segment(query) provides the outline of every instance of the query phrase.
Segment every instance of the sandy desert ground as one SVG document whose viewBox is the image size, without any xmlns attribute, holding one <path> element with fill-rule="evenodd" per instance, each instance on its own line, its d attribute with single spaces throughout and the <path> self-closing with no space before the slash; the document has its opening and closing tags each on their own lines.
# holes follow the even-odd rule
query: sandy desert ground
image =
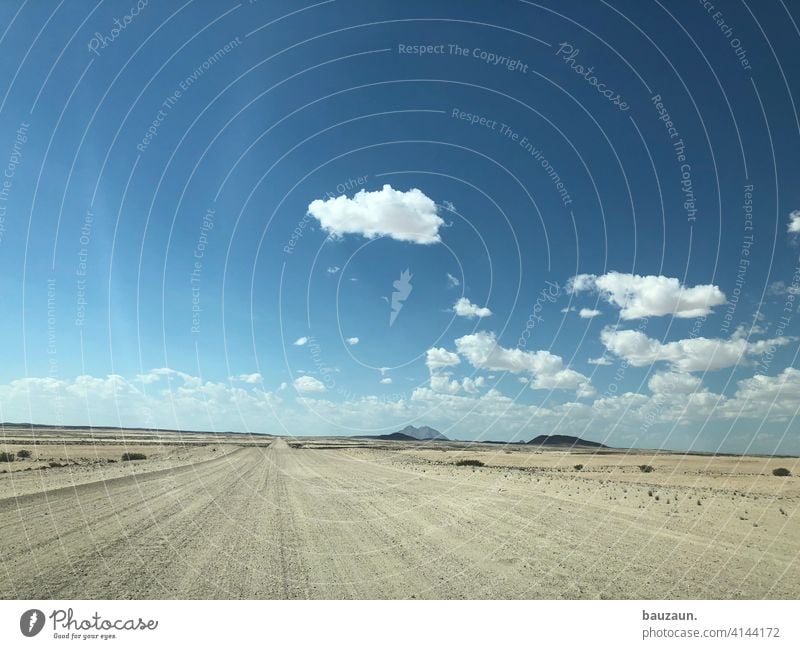
<svg viewBox="0 0 800 649">
<path fill-rule="evenodd" d="M 69 439 L 37 437 L 34 458 L 0 467 L 0 487 L 0 592 L 6 598 L 255 598 L 800 598 L 800 463 L 797 459 L 639 453 L 542 451 L 520 445 L 456 444 L 202 436 L 175 441 L 169 437 L 120 438 L 76 435 Z M 107 462 L 125 451 L 143 450 L 149 458 L 138 462 Z M 16 451 L 32 441 L 7 436 L 5 449 Z M 485 467 L 456 466 L 459 459 L 480 459 Z M 772 476 L 775 467 L 790 468 L 793 477 Z M 638 465 L 651 465 L 655 470 L 644 474 Z M 65 465 L 36 469 L 53 461 Z"/>
</svg>

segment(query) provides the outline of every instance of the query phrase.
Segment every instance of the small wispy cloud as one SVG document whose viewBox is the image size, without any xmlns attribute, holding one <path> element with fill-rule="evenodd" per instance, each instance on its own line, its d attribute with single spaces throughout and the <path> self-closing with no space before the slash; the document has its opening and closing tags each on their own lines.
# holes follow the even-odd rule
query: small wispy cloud
<svg viewBox="0 0 800 649">
<path fill-rule="evenodd" d="M 602 314 L 602 312 L 596 309 L 581 308 L 579 312 L 579 317 L 586 319 L 593 318 Z"/>
<path fill-rule="evenodd" d="M 256 384 L 262 381 L 262 375 L 259 373 L 253 373 L 249 374 L 241 374 L 237 376 L 232 376 L 228 378 L 232 382 L 236 381 L 239 382 L 243 382 L 249 384 Z"/>
<path fill-rule="evenodd" d="M 351 346 L 356 345 L 358 344 L 360 339 L 357 337 L 350 337 L 346 339 L 346 343 Z"/>
<path fill-rule="evenodd" d="M 335 274 L 339 272 L 341 267 L 333 265 L 335 266 L 329 266 L 326 271 L 327 273 L 331 274 Z"/>
<path fill-rule="evenodd" d="M 458 287 L 462 284 L 459 279 L 448 272 L 446 275 L 448 288 L 454 288 Z"/>
<path fill-rule="evenodd" d="M 293 345 L 298 346 L 303 346 L 307 344 L 309 340 L 309 338 L 304 336 L 299 338 L 293 343 Z"/>
</svg>

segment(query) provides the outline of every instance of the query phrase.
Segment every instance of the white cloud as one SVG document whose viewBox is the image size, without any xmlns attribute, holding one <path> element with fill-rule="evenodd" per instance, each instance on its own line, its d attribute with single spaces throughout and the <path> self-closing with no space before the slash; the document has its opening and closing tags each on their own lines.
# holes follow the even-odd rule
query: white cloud
<svg viewBox="0 0 800 649">
<path fill-rule="evenodd" d="M 279 385 L 279 390 L 283 391 L 283 390 L 287 389 L 288 385 L 286 382 L 281 382 L 280 387 Z"/>
<path fill-rule="evenodd" d="M 384 377 L 380 379 L 379 383 L 382 384 L 389 385 L 387 384 L 392 384 L 393 381 L 392 378 L 388 377 Z"/>
<path fill-rule="evenodd" d="M 319 221 L 322 227 L 333 237 L 341 237 L 347 234 L 357 234 L 370 239 L 382 236 L 387 236 L 396 240 L 421 244 L 432 244 L 441 242 L 438 230 L 445 222 L 436 213 L 436 203 L 415 187 L 405 192 L 396 190 L 386 183 L 380 191 L 361 190 L 351 198 L 342 195 L 323 200 L 316 199 L 308 206 L 308 213 Z"/>
<path fill-rule="evenodd" d="M 742 338 L 734 338 L 727 340 L 698 337 L 663 343 L 649 337 L 641 331 L 631 330 L 620 330 L 609 326 L 601 334 L 601 340 L 608 350 L 615 355 L 624 359 L 633 366 L 642 367 L 661 361 L 670 363 L 674 369 L 685 372 L 700 371 L 711 371 L 733 366 L 739 363 L 748 355 L 763 353 L 771 348 L 785 345 L 791 342 L 793 338 L 783 337 L 774 339 L 750 342 Z"/>
<path fill-rule="evenodd" d="M 660 372 L 652 375 L 648 382 L 648 386 L 653 393 L 660 394 L 689 394 L 699 391 L 702 385 L 701 379 L 690 374 L 679 372 Z"/>
<path fill-rule="evenodd" d="M 612 364 L 612 361 L 607 356 L 603 355 L 603 356 L 596 358 L 591 358 L 587 361 L 589 364 L 601 366 L 607 366 Z"/>
<path fill-rule="evenodd" d="M 310 338 L 306 337 L 299 337 L 293 344 L 293 345 L 298 346 L 303 346 L 307 344 Z"/>
<path fill-rule="evenodd" d="M 355 345 L 359 343 L 359 338 L 357 337 L 351 337 L 346 339 L 346 343 L 351 346 Z"/>
<path fill-rule="evenodd" d="M 568 289 L 573 293 L 588 291 L 597 292 L 609 303 L 621 309 L 620 314 L 621 319 L 636 319 L 645 317 L 670 315 L 680 318 L 691 318 L 707 315 L 712 312 L 712 307 L 726 303 L 725 294 L 715 285 L 699 285 L 692 287 L 682 286 L 677 278 L 671 278 L 663 276 L 643 276 L 626 273 L 610 272 L 601 276 L 585 274 L 575 276 L 569 280 Z"/>
<path fill-rule="evenodd" d="M 340 267 L 335 265 L 327 268 L 326 272 L 330 274 L 335 274 L 339 272 L 340 268 Z"/>
<path fill-rule="evenodd" d="M 465 377 L 460 381 L 457 379 L 453 379 L 448 372 L 443 374 L 432 374 L 430 378 L 431 389 L 438 393 L 451 394 L 456 394 L 462 391 L 471 394 L 477 394 L 481 388 L 485 387 L 485 380 L 482 376 L 474 379 L 470 377 Z"/>
<path fill-rule="evenodd" d="M 474 367 L 494 371 L 508 371 L 514 373 L 530 373 L 533 378 L 531 385 L 532 389 L 558 389 L 579 390 L 585 395 L 591 394 L 592 390 L 587 377 L 580 373 L 565 367 L 561 357 L 544 350 L 532 351 L 504 348 L 497 344 L 495 333 L 483 331 L 457 338 L 455 342 L 458 353 L 465 357 Z"/>
<path fill-rule="evenodd" d="M 459 287 L 461 283 L 459 279 L 448 272 L 446 275 L 448 288 L 454 288 Z"/>
<path fill-rule="evenodd" d="M 565 307 L 560 310 L 561 313 L 567 313 L 576 311 L 576 308 L 574 307 Z"/>
<path fill-rule="evenodd" d="M 462 386 L 463 390 L 467 393 L 473 394 L 478 393 L 479 389 L 483 388 L 485 385 L 485 381 L 484 377 L 480 376 L 472 380 L 471 376 L 463 378 L 462 382 Z"/>
<path fill-rule="evenodd" d="M 301 376 L 294 380 L 294 387 L 300 392 L 308 393 L 311 392 L 325 392 L 325 386 L 323 382 L 311 376 Z"/>
<path fill-rule="evenodd" d="M 789 215 L 788 232 L 791 233 L 800 233 L 800 210 L 793 210 Z"/>
<path fill-rule="evenodd" d="M 443 348 L 432 348 L 427 350 L 426 355 L 426 365 L 431 372 L 446 367 L 457 365 L 461 362 L 458 355 Z"/>
<path fill-rule="evenodd" d="M 449 374 L 433 374 L 430 378 L 431 389 L 437 392 L 449 394 L 457 394 L 461 389 L 461 384 L 459 381 L 450 378 Z"/>
<path fill-rule="evenodd" d="M 602 312 L 598 310 L 594 309 L 581 308 L 579 312 L 579 317 L 586 319 L 593 318 L 602 314 Z"/>
<path fill-rule="evenodd" d="M 726 413 L 730 418 L 749 417 L 761 419 L 766 419 L 770 416 L 780 416 L 795 417 L 800 409 L 800 370 L 789 366 L 776 376 L 756 375 L 750 378 L 739 381 L 737 390 L 732 400 L 726 404 Z"/>
<path fill-rule="evenodd" d="M 230 377 L 230 381 L 236 381 L 243 382 L 249 384 L 256 384 L 262 382 L 262 375 L 259 373 L 253 373 L 249 374 L 241 374 L 237 376 Z"/>
<path fill-rule="evenodd" d="M 492 314 L 491 310 L 486 307 L 480 307 L 472 303 L 465 297 L 461 297 L 455 304 L 453 307 L 453 311 L 459 316 L 470 318 L 481 318 L 491 316 Z"/>
</svg>

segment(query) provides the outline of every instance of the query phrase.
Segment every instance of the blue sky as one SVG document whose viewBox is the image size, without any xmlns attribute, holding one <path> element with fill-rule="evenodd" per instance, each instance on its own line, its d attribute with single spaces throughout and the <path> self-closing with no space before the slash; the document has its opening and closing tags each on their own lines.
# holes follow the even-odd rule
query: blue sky
<svg viewBox="0 0 800 649">
<path fill-rule="evenodd" d="M 556 2 L 162 2 L 1 3 L 0 133 L 6 186 L 0 201 L 0 341 L 0 420 L 51 423 L 146 426 L 301 434 L 388 432 L 410 423 L 432 425 L 458 439 L 527 439 L 542 433 L 576 434 L 622 446 L 798 453 L 798 328 L 800 185 L 796 8 L 780 3 L 578 3 L 566 9 Z"/>
</svg>

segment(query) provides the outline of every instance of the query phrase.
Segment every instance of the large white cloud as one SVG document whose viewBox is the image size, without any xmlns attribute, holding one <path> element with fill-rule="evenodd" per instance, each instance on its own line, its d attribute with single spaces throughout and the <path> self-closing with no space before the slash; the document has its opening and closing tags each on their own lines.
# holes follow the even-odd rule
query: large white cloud
<svg viewBox="0 0 800 649">
<path fill-rule="evenodd" d="M 349 234 L 357 234 L 370 239 L 381 236 L 387 236 L 400 241 L 422 244 L 440 243 L 439 229 L 446 222 L 437 215 L 435 202 L 415 187 L 407 191 L 395 190 L 388 184 L 378 191 L 361 190 L 351 198 L 343 195 L 323 200 L 317 199 L 309 204 L 308 213 L 319 221 L 323 229 L 336 238 Z"/>
<path fill-rule="evenodd" d="M 741 362 L 746 356 L 763 353 L 771 348 L 789 344 L 793 339 L 786 337 L 750 342 L 742 338 L 734 338 L 727 340 L 698 337 L 663 343 L 637 330 L 620 330 L 610 326 L 602 331 L 601 340 L 609 352 L 626 360 L 629 364 L 639 367 L 648 366 L 657 362 L 669 362 L 674 369 L 685 372 L 700 371 L 711 371 L 734 366 Z"/>
<path fill-rule="evenodd" d="M 531 389 L 564 389 L 580 391 L 581 396 L 589 396 L 594 393 L 587 377 L 580 373 L 565 367 L 561 357 L 544 350 L 532 351 L 513 348 L 505 348 L 497 344 L 495 333 L 483 331 L 457 338 L 455 342 L 459 354 L 463 356 L 476 368 L 494 371 L 506 371 L 514 373 L 527 373 L 532 375 Z"/>
<path fill-rule="evenodd" d="M 459 316 L 469 318 L 481 318 L 491 316 L 493 312 L 487 307 L 479 307 L 478 305 L 471 303 L 469 299 L 465 297 L 461 297 L 453 306 L 453 311 Z"/>
<path fill-rule="evenodd" d="M 604 275 L 581 274 L 569 279 L 568 288 L 573 293 L 588 291 L 597 292 L 609 303 L 621 309 L 620 314 L 621 319 L 637 319 L 646 317 L 671 315 L 680 318 L 688 318 L 709 315 L 713 307 L 726 303 L 725 294 L 715 285 L 699 285 L 692 287 L 682 286 L 677 278 L 661 276 L 644 276 L 626 273 L 610 272 Z"/>
</svg>

